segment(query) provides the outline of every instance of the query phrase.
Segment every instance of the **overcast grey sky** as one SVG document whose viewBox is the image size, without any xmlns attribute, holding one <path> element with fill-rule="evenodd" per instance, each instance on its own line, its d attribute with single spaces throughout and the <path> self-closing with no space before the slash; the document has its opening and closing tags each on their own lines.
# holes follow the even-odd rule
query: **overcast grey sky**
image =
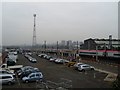
<svg viewBox="0 0 120 90">
<path fill-rule="evenodd" d="M 56 41 L 67 40 L 82 41 L 89 38 L 107 38 L 111 34 L 114 38 L 118 38 L 118 3 L 116 2 L 22 2 L 24 3 L 16 2 L 4 2 L 2 5 L 2 28 L 3 32 L 2 33 L 3 45 L 17 45 L 32 44 L 33 30 L 33 14 L 35 13 L 37 14 L 36 19 L 36 31 L 37 43 L 39 44 L 43 44 L 44 39 L 45 40 L 49 43 L 55 43 Z"/>
</svg>

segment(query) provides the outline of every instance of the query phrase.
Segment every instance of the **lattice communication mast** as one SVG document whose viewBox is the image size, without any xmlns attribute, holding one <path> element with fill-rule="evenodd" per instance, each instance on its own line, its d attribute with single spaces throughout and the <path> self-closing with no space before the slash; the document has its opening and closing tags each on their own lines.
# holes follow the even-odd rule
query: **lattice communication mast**
<svg viewBox="0 0 120 90">
<path fill-rule="evenodd" d="M 34 18 L 34 22 L 33 35 L 33 41 L 32 46 L 35 47 L 36 45 L 36 14 L 33 14 Z"/>
</svg>

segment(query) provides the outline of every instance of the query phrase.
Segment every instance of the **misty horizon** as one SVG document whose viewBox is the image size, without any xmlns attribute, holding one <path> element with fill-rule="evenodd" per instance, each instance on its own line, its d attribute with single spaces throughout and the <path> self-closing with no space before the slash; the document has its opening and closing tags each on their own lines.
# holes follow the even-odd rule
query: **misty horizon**
<svg viewBox="0 0 120 90">
<path fill-rule="evenodd" d="M 46 42 L 50 44 L 52 43 L 56 43 L 57 41 L 66 40 L 78 41 L 82 42 L 86 39 L 92 38 L 95 39 L 95 38 L 104 39 L 102 38 L 108 39 L 109 35 L 112 35 L 116 40 L 118 37 L 118 6 L 117 2 L 75 2 L 38 2 L 40 3 L 34 2 L 22 2 L 24 3 L 16 2 L 7 2 L 2 4 L 2 28 L 3 26 L 2 35 L 2 39 L 3 45 L 32 45 L 33 35 L 33 27 L 34 21 L 33 14 L 36 14 L 36 40 L 38 45 L 44 43 L 44 41 L 48 41 Z"/>
</svg>

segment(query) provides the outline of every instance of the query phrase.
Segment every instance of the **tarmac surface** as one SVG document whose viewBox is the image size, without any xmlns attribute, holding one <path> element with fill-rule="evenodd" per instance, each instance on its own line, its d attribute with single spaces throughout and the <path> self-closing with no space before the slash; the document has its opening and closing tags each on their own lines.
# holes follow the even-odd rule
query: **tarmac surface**
<svg viewBox="0 0 120 90">
<path fill-rule="evenodd" d="M 24 55 L 20 54 L 19 53 L 18 58 L 17 64 L 21 64 L 25 66 L 31 66 L 39 68 L 40 70 L 43 74 L 44 78 L 46 81 L 50 81 L 56 83 L 60 83 L 62 78 L 67 80 L 70 81 L 71 81 L 69 85 L 71 85 L 73 89 L 74 88 L 112 88 L 111 84 L 112 83 L 104 80 L 108 75 L 108 73 L 98 71 L 94 70 L 96 71 L 92 71 L 80 72 L 76 70 L 75 71 L 73 67 L 68 67 L 65 65 L 61 64 L 57 64 L 53 62 L 49 62 L 48 60 L 44 59 L 41 58 L 35 55 L 32 56 L 37 59 L 37 63 L 33 63 L 29 61 L 29 60 L 24 57 Z M 6 85 L 4 85 L 2 86 L 3 90 L 5 88 L 36 88 L 36 82 L 28 83 L 24 83 L 18 78 L 16 78 L 16 82 L 15 84 L 10 86 Z M 93 65 L 95 68 L 99 68 L 100 70 L 100 66 L 89 62 L 89 64 Z M 117 73 L 116 70 L 117 67 L 114 67 L 113 73 Z M 104 68 L 103 65 L 102 68 Z"/>
</svg>

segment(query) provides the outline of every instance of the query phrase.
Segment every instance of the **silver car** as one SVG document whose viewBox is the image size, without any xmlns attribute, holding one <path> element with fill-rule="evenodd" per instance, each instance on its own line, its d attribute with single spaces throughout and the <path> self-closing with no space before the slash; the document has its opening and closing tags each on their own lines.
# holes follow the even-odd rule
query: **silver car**
<svg viewBox="0 0 120 90">
<path fill-rule="evenodd" d="M 28 83 L 29 82 L 38 81 L 42 81 L 43 77 L 43 74 L 40 72 L 36 72 L 29 74 L 29 75 L 22 78 L 22 81 Z"/>
<path fill-rule="evenodd" d="M 10 85 L 15 83 L 15 80 L 12 74 L 0 74 L 0 84 L 6 84 Z"/>
<path fill-rule="evenodd" d="M 63 63 L 68 63 L 70 61 L 63 59 L 57 59 L 56 58 L 55 63 L 65 64 Z"/>
<path fill-rule="evenodd" d="M 87 64 L 81 64 L 80 66 L 79 64 L 78 70 L 80 71 L 93 70 L 94 70 L 94 67 Z"/>
<path fill-rule="evenodd" d="M 80 65 L 85 64 L 83 63 L 75 63 L 73 67 L 77 70 Z"/>
</svg>

